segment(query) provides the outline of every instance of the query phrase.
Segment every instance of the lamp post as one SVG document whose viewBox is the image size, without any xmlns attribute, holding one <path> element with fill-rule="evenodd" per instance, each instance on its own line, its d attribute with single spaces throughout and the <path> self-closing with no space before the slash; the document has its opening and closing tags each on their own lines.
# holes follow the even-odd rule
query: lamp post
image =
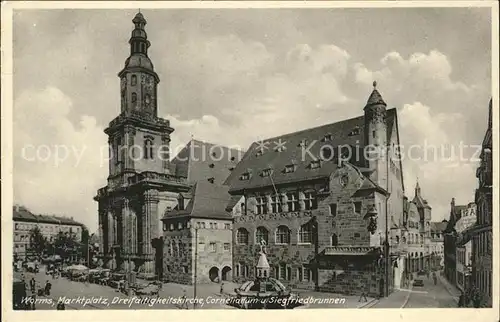
<svg viewBox="0 0 500 322">
<path fill-rule="evenodd" d="M 196 309 L 196 305 L 197 287 L 197 273 L 198 249 L 198 227 L 195 227 L 195 241 L 194 268 L 194 295 L 193 293 L 194 300 L 193 305 L 193 309 Z"/>
</svg>

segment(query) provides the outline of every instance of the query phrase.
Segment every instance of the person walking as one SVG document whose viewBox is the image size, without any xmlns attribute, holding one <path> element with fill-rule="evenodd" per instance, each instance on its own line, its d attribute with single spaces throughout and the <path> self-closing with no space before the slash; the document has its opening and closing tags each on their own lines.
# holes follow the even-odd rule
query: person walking
<svg viewBox="0 0 500 322">
<path fill-rule="evenodd" d="M 36 291 L 36 282 L 34 278 L 33 276 L 29 283 L 30 285 L 30 289 L 32 294 L 34 294 Z"/>
<path fill-rule="evenodd" d="M 45 286 L 45 294 L 46 296 L 50 296 L 50 293 L 52 285 L 47 279 Z"/>
<path fill-rule="evenodd" d="M 220 290 L 220 291 L 221 296 L 224 292 L 224 283 L 221 283 Z"/>
<path fill-rule="evenodd" d="M 184 288 L 183 292 L 182 301 L 181 309 L 188 309 L 188 305 L 187 300 L 186 290 Z"/>
<path fill-rule="evenodd" d="M 458 306 L 459 308 L 464 307 L 465 307 L 465 296 L 464 292 L 461 292 L 460 296 L 459 297 Z"/>
<path fill-rule="evenodd" d="M 58 309 L 56 310 L 65 310 L 65 306 L 64 301 L 60 300 L 58 303 L 56 308 Z"/>
</svg>

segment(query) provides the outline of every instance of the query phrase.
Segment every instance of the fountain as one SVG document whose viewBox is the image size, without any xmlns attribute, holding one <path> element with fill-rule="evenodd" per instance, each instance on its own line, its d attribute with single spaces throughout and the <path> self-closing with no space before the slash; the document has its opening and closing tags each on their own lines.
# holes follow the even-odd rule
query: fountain
<svg viewBox="0 0 500 322">
<path fill-rule="evenodd" d="M 255 279 L 244 283 L 238 288 L 234 290 L 236 295 L 230 301 L 231 305 L 244 309 L 290 309 L 299 306 L 298 296 L 285 286 L 277 279 L 270 277 L 270 267 L 267 259 L 265 247 L 267 245 L 263 239 L 260 244 L 261 249 L 258 262 L 256 266 L 257 275 Z"/>
</svg>

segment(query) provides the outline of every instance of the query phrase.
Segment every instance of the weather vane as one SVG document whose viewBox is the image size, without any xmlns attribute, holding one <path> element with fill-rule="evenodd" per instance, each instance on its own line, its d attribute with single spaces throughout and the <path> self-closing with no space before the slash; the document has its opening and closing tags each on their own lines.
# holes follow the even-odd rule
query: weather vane
<svg viewBox="0 0 500 322">
<path fill-rule="evenodd" d="M 374 89 L 376 89 L 377 83 L 376 81 L 373 81 L 373 85 Z"/>
</svg>

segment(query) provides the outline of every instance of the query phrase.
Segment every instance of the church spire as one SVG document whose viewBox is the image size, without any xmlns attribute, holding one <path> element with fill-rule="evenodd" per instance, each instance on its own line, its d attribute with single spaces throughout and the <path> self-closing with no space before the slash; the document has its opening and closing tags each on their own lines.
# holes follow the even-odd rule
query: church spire
<svg viewBox="0 0 500 322">
<path fill-rule="evenodd" d="M 418 178 L 417 179 L 417 180 L 415 188 L 415 197 L 420 196 L 421 194 L 421 189 L 419 185 Z"/>
<path fill-rule="evenodd" d="M 145 30 L 145 26 L 147 22 L 144 17 L 139 11 L 135 16 L 132 22 L 134 23 L 135 27 L 130 38 L 129 43 L 131 47 L 131 55 L 138 54 L 142 54 L 147 56 L 147 50 L 150 46 L 150 42 L 147 39 L 147 35 Z"/>
<path fill-rule="evenodd" d="M 386 104 L 383 99 L 381 95 L 376 88 L 377 84 L 377 83 L 375 80 L 373 83 L 373 90 L 369 98 L 365 107 L 366 108 L 375 105 L 381 105 L 386 106 Z"/>
</svg>

